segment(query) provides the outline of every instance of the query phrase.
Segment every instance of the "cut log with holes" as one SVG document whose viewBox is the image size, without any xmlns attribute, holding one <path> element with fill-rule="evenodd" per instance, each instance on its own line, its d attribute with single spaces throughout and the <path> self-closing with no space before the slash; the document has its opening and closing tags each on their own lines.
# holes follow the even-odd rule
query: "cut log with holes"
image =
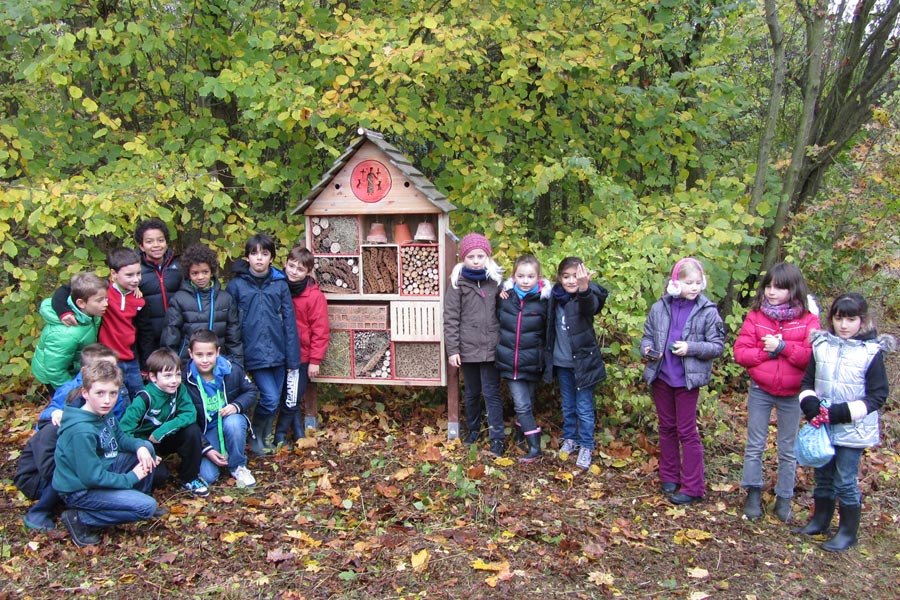
<svg viewBox="0 0 900 600">
<path fill-rule="evenodd" d="M 435 295 L 439 294 L 440 285 L 439 258 L 437 246 L 426 246 L 412 245 L 402 247 L 401 251 L 402 285 L 402 293 L 409 295 Z"/>
<path fill-rule="evenodd" d="M 353 254 L 359 252 L 359 220 L 355 217 L 339 217 L 325 218 L 314 217 L 312 221 L 313 245 L 313 252 L 319 254 Z"/>
<path fill-rule="evenodd" d="M 320 289 L 324 292 L 331 293 L 359 293 L 358 264 L 359 260 L 354 258 L 343 258 L 315 257 L 315 270 Z"/>
</svg>

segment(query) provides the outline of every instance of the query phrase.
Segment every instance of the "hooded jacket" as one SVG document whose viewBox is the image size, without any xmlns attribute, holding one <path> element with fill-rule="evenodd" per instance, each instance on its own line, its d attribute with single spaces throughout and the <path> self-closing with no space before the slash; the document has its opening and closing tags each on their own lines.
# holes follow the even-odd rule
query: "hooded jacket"
<svg viewBox="0 0 900 600">
<path fill-rule="evenodd" d="M 594 318 L 604 306 L 608 293 L 606 289 L 592 281 L 586 291 L 577 291 L 570 300 L 560 307 L 564 321 L 564 326 L 568 333 L 574 366 L 575 385 L 578 390 L 594 386 L 605 380 L 606 372 L 594 327 Z M 548 305 L 545 353 L 548 358 L 544 371 L 544 378 L 546 382 L 552 381 L 553 375 L 553 353 L 557 335 L 557 320 L 560 316 L 559 303 L 551 293 Z"/>
<path fill-rule="evenodd" d="M 445 295 L 443 317 L 445 346 L 448 357 L 459 354 L 462 362 L 494 362 L 496 346 L 499 340 L 499 323 L 496 312 L 500 283 L 489 277 L 484 281 L 479 282 L 470 280 L 460 276 L 456 286 L 449 286 Z"/>
<path fill-rule="evenodd" d="M 321 363 L 326 353 L 330 337 L 327 302 L 316 281 L 310 277 L 306 286 L 300 294 L 291 296 L 303 362 L 317 365 Z"/>
<path fill-rule="evenodd" d="M 120 451 L 135 453 L 143 446 L 156 456 L 151 443 L 128 435 L 123 432 L 114 416 L 108 414 L 102 417 L 81 408 L 67 406 L 64 410 L 54 455 L 56 467 L 52 479 L 53 488 L 62 495 L 84 490 L 104 488 L 113 489 L 131 489 L 139 480 L 133 471 L 117 473 L 110 470 Z"/>
<path fill-rule="evenodd" d="M 212 280 L 209 288 L 202 291 L 185 278 L 180 288 L 171 298 L 166 314 L 166 323 L 162 331 L 160 341 L 161 345 L 171 348 L 186 362 L 189 358 L 188 345 L 191 334 L 198 330 L 211 330 L 217 335 L 222 354 L 242 365 L 244 360 L 240 314 L 237 304 L 229 293 L 221 288 L 220 284 L 216 279 Z"/>
<path fill-rule="evenodd" d="M 78 323 L 72 327 L 64 325 L 53 308 L 51 298 L 44 299 L 40 306 L 40 313 L 46 323 L 41 332 L 40 337 L 31 362 L 32 373 L 39 382 L 58 388 L 73 378 L 78 370 L 81 350 L 86 346 L 96 342 L 100 323 L 100 317 L 92 317 L 82 312 L 69 297 L 67 302 Z"/>
<path fill-rule="evenodd" d="M 879 410 L 884 404 L 890 391 L 883 356 L 883 351 L 892 351 L 897 343 L 889 336 L 878 337 L 876 331 L 872 330 L 846 340 L 826 331 L 814 331 L 811 336 L 813 353 L 802 382 L 801 400 L 813 390 L 818 398 L 832 406 L 845 403 L 849 404 L 851 421 L 847 423 L 830 423 L 832 442 L 835 446 L 863 448 L 877 445 L 880 440 Z"/>
<path fill-rule="evenodd" d="M 249 420 L 249 415 L 258 398 L 258 389 L 246 375 L 241 366 L 221 356 L 219 356 L 214 372 L 217 378 L 221 377 L 223 394 L 225 403 L 234 405 L 239 413 Z M 213 417 L 207 413 L 199 387 L 202 384 L 194 371 L 192 361 L 184 371 L 184 386 L 194 406 L 197 417 L 196 421 L 201 430 L 205 433 Z"/>
<path fill-rule="evenodd" d="M 724 349 L 724 324 L 718 312 L 716 305 L 703 294 L 700 294 L 685 323 L 681 339 L 688 343 L 687 355 L 682 358 L 687 389 L 691 390 L 709 383 L 712 367 L 711 361 L 722 354 Z M 648 346 L 654 349 L 669 352 L 666 346 L 671 320 L 671 305 L 674 298 L 667 294 L 652 306 L 644 326 L 644 331 L 640 346 L 641 352 Z M 649 385 L 658 377 L 663 361 L 653 360 L 646 363 L 643 374 L 645 380 Z"/>
<path fill-rule="evenodd" d="M 808 312 L 794 319 L 778 321 L 757 310 L 753 310 L 746 316 L 734 346 L 734 356 L 736 362 L 747 369 L 751 378 L 762 389 L 773 396 L 794 396 L 800 392 L 800 384 L 811 356 L 810 333 L 820 327 L 819 319 L 815 314 Z M 763 338 L 768 335 L 780 335 L 785 347 L 774 359 L 763 349 Z"/>
<path fill-rule="evenodd" d="M 499 338 L 495 355 L 497 368 L 501 376 L 506 379 L 532 381 L 541 381 L 544 365 L 544 351 L 548 304 L 552 287 L 549 281 L 545 279 L 539 281 L 534 292 L 521 299 L 513 288 L 513 282 L 510 278 L 503 284 L 509 298 L 497 300 L 497 317 L 500 325 Z"/>
<path fill-rule="evenodd" d="M 152 434 L 158 444 L 168 435 L 195 423 L 197 419 L 196 411 L 184 385 L 180 385 L 174 394 L 168 394 L 153 383 L 149 383 L 136 396 L 125 412 L 121 425 L 124 432 L 139 438 L 148 440 Z"/>
<path fill-rule="evenodd" d="M 228 283 L 226 290 L 234 299 L 239 307 L 242 326 L 242 338 L 245 360 L 244 368 L 251 373 L 257 369 L 284 366 L 288 369 L 298 369 L 300 365 L 300 346 L 293 306 L 286 277 L 280 270 L 271 267 L 265 277 L 256 277 L 250 273 L 249 263 L 243 259 L 237 259 L 232 266 L 232 272 L 237 276 Z"/>
<path fill-rule="evenodd" d="M 160 336 L 165 323 L 167 309 L 171 298 L 179 289 L 183 280 L 183 275 L 176 257 L 170 248 L 165 254 L 160 264 L 150 261 L 142 251 L 141 256 L 141 281 L 139 288 L 146 303 L 135 319 L 137 334 L 137 353 L 142 371 L 146 371 L 146 359 L 154 351 L 160 347 Z"/>
</svg>

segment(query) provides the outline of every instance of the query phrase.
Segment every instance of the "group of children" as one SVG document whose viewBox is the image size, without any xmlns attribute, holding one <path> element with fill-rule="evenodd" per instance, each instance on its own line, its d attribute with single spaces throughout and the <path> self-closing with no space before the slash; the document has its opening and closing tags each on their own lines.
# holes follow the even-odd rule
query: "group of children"
<svg viewBox="0 0 900 600">
<path fill-rule="evenodd" d="M 286 443 L 290 429 L 296 439 L 306 435 L 298 410 L 309 376 L 315 376 L 328 344 L 329 331 L 326 300 L 311 276 L 314 256 L 300 245 L 291 250 L 284 273 L 271 265 L 275 252 L 275 240 L 264 234 L 253 235 L 246 244 L 244 258 L 234 261 L 233 278 L 224 290 L 216 278 L 218 263 L 215 252 L 200 244 L 189 247 L 180 259 L 168 248 L 169 230 L 160 219 L 148 219 L 137 226 L 134 239 L 140 251 L 120 248 L 108 253 L 109 281 L 92 274 L 79 274 L 40 305 L 45 322 L 32 362 L 33 375 L 54 394 L 19 462 L 15 483 L 34 503 L 23 519 L 27 527 L 39 530 L 53 529 L 55 513 L 64 506 L 60 519 L 77 545 L 98 544 L 98 528 L 149 518 L 160 512 L 149 491 L 165 482 L 169 473 L 161 458 L 174 453 L 180 457 L 178 476 L 183 490 L 204 497 L 226 467 L 239 487 L 255 486 L 256 480 L 248 468 L 245 450 L 249 431 L 251 452 L 264 455 L 274 448 L 268 439 L 277 413 L 279 422 L 274 442 Z"/>
<path fill-rule="evenodd" d="M 794 447 L 802 413 L 813 427 L 829 424 L 836 456 L 826 465 L 815 469 L 814 512 L 809 524 L 794 531 L 808 535 L 827 534 L 839 498 L 839 531 L 822 545 L 828 551 L 842 551 L 856 544 L 861 502 L 857 481 L 862 451 L 879 443 L 878 412 L 889 394 L 883 354 L 897 347 L 892 336 L 878 336 L 863 296 L 853 293 L 842 294 L 832 303 L 823 329 L 799 268 L 789 263 L 778 263 L 763 275 L 734 347 L 735 360 L 749 371 L 750 389 L 747 406 L 747 437 L 742 484 L 747 493 L 742 514 L 750 520 L 762 517 L 763 456 L 772 409 L 777 413 L 779 462 L 774 511 L 779 520 L 789 522 L 796 471 Z M 491 452 L 499 457 L 505 451 L 505 428 L 499 381 L 505 378 L 515 408 L 515 439 L 525 453 L 519 461 L 531 462 L 541 457 L 541 430 L 534 419 L 533 400 L 536 382 L 558 380 L 564 422 L 558 456 L 564 461 L 577 451 L 576 467 L 589 469 L 594 445 L 594 387 L 606 378 L 592 320 L 604 305 L 608 291 L 590 280 L 593 275 L 579 258 L 567 257 L 558 265 L 556 283 L 541 278 L 541 264 L 532 256 L 522 256 L 514 262 L 512 277 L 505 282 L 493 258 L 490 243 L 482 234 L 468 234 L 459 242 L 460 263 L 453 269 L 445 299 L 444 334 L 450 365 L 460 368 L 465 382 L 465 444 L 478 442 L 486 409 Z M 667 281 L 665 293 L 649 310 L 639 348 L 658 418 L 660 490 L 676 506 L 701 502 L 705 494 L 704 452 L 697 426 L 698 391 L 710 381 L 713 360 L 724 353 L 725 327 L 716 305 L 703 293 L 708 284 L 702 263 L 688 256 L 677 261 Z"/>
<path fill-rule="evenodd" d="M 140 223 L 134 236 L 140 252 L 120 248 L 109 254 L 110 281 L 89 274 L 79 275 L 40 306 L 45 325 L 32 364 L 34 376 L 56 391 L 23 455 L 15 483 L 31 498 L 39 500 L 24 517 L 28 528 L 48 529 L 60 499 L 67 506 L 60 517 L 78 545 L 97 543 L 96 528 L 150 517 L 159 510 L 148 491 L 163 479 L 161 457 L 176 452 L 181 458 L 179 477 L 185 489 L 201 497 L 226 467 L 240 486 L 255 485 L 244 451 L 249 430 L 251 453 L 268 453 L 275 417 L 274 445 L 305 435 L 301 402 L 310 377 L 316 376 L 328 344 L 327 304 L 313 278 L 313 255 L 300 245 L 290 251 L 283 271 L 273 267 L 275 242 L 264 233 L 250 237 L 224 291 L 217 280 L 217 254 L 203 245 L 190 246 L 178 261 L 168 247 L 168 230 L 160 220 L 152 219 Z M 762 517 L 763 456 L 772 408 L 777 411 L 779 463 L 774 510 L 778 519 L 789 522 L 796 469 L 794 444 L 802 413 L 813 426 L 829 425 L 836 452 L 830 463 L 815 470 L 814 513 L 809 524 L 796 531 L 810 535 L 827 533 L 839 498 L 840 529 L 823 547 L 838 552 L 856 544 L 861 502 L 856 479 L 862 451 L 878 443 L 878 412 L 889 393 L 883 355 L 897 345 L 890 336 L 877 336 L 864 299 L 854 292 L 837 297 L 829 310 L 823 330 L 799 268 L 783 262 L 765 272 L 734 347 L 735 360 L 748 370 L 747 437 L 742 485 L 747 490 L 743 513 L 748 520 Z M 541 431 L 533 413 L 536 383 L 557 380 L 562 410 L 561 460 L 575 455 L 578 469 L 590 469 L 594 446 L 594 388 L 607 377 L 593 322 L 609 295 L 579 257 L 568 257 L 559 262 L 554 283 L 542 278 L 539 261 L 529 254 L 516 259 L 511 277 L 504 281 L 486 236 L 471 232 L 459 241 L 459 262 L 452 271 L 444 303 L 444 340 L 450 365 L 461 370 L 464 382 L 465 445 L 478 442 L 485 413 L 491 453 L 500 457 L 507 449 L 500 380 L 506 380 L 515 410 L 514 436 L 525 463 L 542 458 Z M 709 383 L 713 360 L 724 352 L 725 328 L 715 304 L 703 293 L 708 284 L 702 263 L 688 256 L 675 263 L 662 297 L 651 306 L 638 347 L 658 417 L 660 490 L 677 506 L 700 502 L 705 494 L 704 449 L 697 427 L 698 390 Z"/>
</svg>

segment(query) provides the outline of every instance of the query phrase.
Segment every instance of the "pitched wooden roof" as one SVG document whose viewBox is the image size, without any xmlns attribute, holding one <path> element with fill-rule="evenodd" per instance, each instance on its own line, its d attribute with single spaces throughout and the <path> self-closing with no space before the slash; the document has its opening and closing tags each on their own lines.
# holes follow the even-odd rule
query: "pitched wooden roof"
<svg viewBox="0 0 900 600">
<path fill-rule="evenodd" d="M 358 128 L 359 136 L 352 142 L 321 179 L 301 201 L 291 214 L 302 213 L 319 195 L 329 184 L 334 177 L 343 169 L 357 151 L 367 142 L 373 143 L 387 155 L 388 159 L 416 188 L 429 201 L 443 212 L 448 212 L 455 209 L 454 205 L 447 200 L 445 195 L 438 191 L 432 183 L 395 147 L 387 142 L 380 133 L 363 128 Z"/>
</svg>

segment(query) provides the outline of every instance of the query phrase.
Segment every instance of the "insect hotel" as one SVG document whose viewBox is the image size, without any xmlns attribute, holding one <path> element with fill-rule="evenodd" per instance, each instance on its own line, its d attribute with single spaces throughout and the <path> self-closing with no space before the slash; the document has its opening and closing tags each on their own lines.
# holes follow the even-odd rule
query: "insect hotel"
<svg viewBox="0 0 900 600">
<path fill-rule="evenodd" d="M 316 427 L 316 382 L 417 386 L 448 386 L 448 438 L 459 437 L 458 369 L 449 367 L 445 355 L 442 318 L 444 290 L 455 262 L 456 238 L 449 230 L 449 212 L 455 208 L 401 153 L 376 132 L 360 129 L 359 135 L 292 213 L 305 215 L 306 246 L 315 254 L 315 277 L 328 302 L 330 342 L 318 376 L 307 390 L 305 409 L 307 427 Z"/>
</svg>

